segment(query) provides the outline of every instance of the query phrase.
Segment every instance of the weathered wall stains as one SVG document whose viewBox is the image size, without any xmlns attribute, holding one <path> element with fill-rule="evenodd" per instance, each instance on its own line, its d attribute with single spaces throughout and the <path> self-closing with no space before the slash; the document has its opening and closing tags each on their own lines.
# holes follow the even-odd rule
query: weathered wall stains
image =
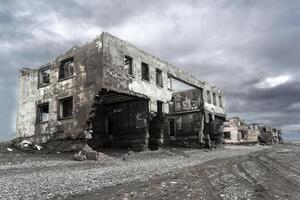
<svg viewBox="0 0 300 200">
<path fill-rule="evenodd" d="M 101 58 L 97 44 L 99 45 L 99 38 L 94 41 L 80 48 L 76 47 L 72 48 L 64 54 L 58 57 L 53 61 L 46 64 L 36 69 L 21 70 L 20 74 L 19 83 L 17 122 L 17 137 L 23 137 L 34 136 L 39 140 L 44 142 L 51 138 L 71 138 L 84 137 L 83 132 L 83 127 L 86 121 L 92 101 L 96 91 L 101 87 L 101 78 L 102 72 L 100 62 L 101 64 Z M 71 96 L 73 97 L 74 111 L 72 119 L 59 120 L 58 116 L 59 110 L 59 99 Z M 59 80 L 58 73 L 61 62 L 63 59 L 74 57 L 74 76 L 71 77 L 65 80 Z M 49 121 L 44 123 L 37 123 L 37 106 L 42 103 L 47 103 L 49 103 Z M 50 84 L 40 87 L 38 84 L 39 69 L 44 67 L 50 67 Z"/>
</svg>

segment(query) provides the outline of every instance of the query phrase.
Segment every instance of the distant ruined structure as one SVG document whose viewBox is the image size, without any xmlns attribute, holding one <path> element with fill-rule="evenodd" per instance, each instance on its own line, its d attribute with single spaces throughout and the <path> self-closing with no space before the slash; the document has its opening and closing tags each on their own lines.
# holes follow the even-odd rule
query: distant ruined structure
<svg viewBox="0 0 300 200">
<path fill-rule="evenodd" d="M 275 143 L 282 142 L 282 140 L 281 131 L 278 129 L 266 126 L 267 125 L 259 124 L 247 124 L 246 121 L 238 117 L 234 117 L 227 119 L 223 124 L 222 128 L 223 136 L 223 142 L 227 144 L 237 144 L 258 143 L 265 143 L 270 144 Z"/>
<path fill-rule="evenodd" d="M 36 69 L 23 68 L 20 72 L 18 98 L 17 121 L 17 137 L 24 138 L 40 143 L 58 140 L 87 140 L 95 146 L 99 148 L 107 146 L 124 147 L 136 149 L 157 148 L 162 145 L 177 144 L 188 146 L 202 146 L 220 143 L 222 135 L 221 126 L 226 119 L 224 95 L 223 91 L 168 63 L 159 59 L 116 37 L 104 32 L 93 41 L 81 47 L 74 47 L 50 62 Z"/>
</svg>

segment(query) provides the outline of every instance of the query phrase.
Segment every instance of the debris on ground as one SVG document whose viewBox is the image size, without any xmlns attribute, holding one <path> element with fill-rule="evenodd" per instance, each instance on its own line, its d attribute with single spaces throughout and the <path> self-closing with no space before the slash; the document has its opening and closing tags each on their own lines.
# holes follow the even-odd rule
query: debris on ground
<svg viewBox="0 0 300 200">
<path fill-rule="evenodd" d="M 7 147 L 7 151 L 12 152 L 13 150 L 14 149 L 8 148 Z"/>
<path fill-rule="evenodd" d="M 42 146 L 38 145 L 34 145 L 34 149 L 38 150 L 39 151 L 40 151 L 44 148 Z"/>
<path fill-rule="evenodd" d="M 103 160 L 107 158 L 108 158 L 108 156 L 102 153 L 98 152 L 94 150 L 89 146 L 86 144 L 79 152 L 74 154 L 73 159 L 74 160 L 78 161 L 89 160 Z"/>
<path fill-rule="evenodd" d="M 25 152 L 33 152 L 35 151 L 33 143 L 27 140 L 22 140 L 21 142 L 17 142 L 17 140 L 14 144 L 14 145 L 17 149 L 22 151 Z"/>
<path fill-rule="evenodd" d="M 87 159 L 86 155 L 81 151 L 79 151 L 79 152 L 74 154 L 73 159 L 73 160 L 78 161 L 83 161 Z"/>
</svg>

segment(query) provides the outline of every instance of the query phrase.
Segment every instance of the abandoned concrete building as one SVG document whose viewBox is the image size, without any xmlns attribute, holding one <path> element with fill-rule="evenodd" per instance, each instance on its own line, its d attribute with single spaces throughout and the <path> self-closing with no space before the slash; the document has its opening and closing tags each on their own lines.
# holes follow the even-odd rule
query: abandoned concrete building
<svg viewBox="0 0 300 200">
<path fill-rule="evenodd" d="M 281 130 L 267 126 L 261 123 L 255 123 L 249 124 L 244 120 L 239 117 L 231 117 L 233 118 L 228 118 L 223 124 L 221 128 L 223 135 L 223 143 L 228 144 L 236 144 L 259 143 L 266 143 L 270 144 L 275 143 L 282 142 Z"/>
<path fill-rule="evenodd" d="M 280 129 L 275 128 L 265 125 L 261 123 L 252 123 L 254 124 L 250 124 L 250 128 L 255 131 L 259 133 L 258 138 L 258 142 L 263 143 L 267 143 L 271 144 L 281 142 L 283 142 L 282 133 Z"/>
<path fill-rule="evenodd" d="M 260 134 L 260 132 L 253 128 L 249 125 L 246 122 L 246 121 L 238 117 L 232 117 L 227 120 L 227 121 L 223 123 L 222 129 L 224 141 L 224 143 L 236 144 L 253 143 L 257 143 L 258 141 L 258 137 Z"/>
<path fill-rule="evenodd" d="M 24 68 L 20 71 L 19 82 L 17 118 L 17 137 L 30 139 L 40 143 L 45 143 L 50 140 L 79 139 L 87 139 L 99 148 L 107 146 L 128 147 L 137 149 L 156 148 L 161 145 L 194 143 L 200 146 L 211 142 L 218 143 L 221 139 L 220 127 L 226 119 L 224 98 L 223 91 L 168 63 L 159 59 L 108 33 L 104 32 L 93 41 L 80 47 L 74 47 L 50 62 L 35 69 Z"/>
</svg>

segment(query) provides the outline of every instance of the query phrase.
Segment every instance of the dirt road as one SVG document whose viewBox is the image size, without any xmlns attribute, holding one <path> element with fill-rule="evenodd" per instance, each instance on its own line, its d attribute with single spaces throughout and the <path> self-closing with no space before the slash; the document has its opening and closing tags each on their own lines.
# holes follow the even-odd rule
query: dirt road
<svg viewBox="0 0 300 200">
<path fill-rule="evenodd" d="M 151 199 L 155 200 L 160 199 L 204 199 L 208 200 L 221 199 L 229 200 L 238 199 L 260 199 L 264 200 L 287 199 L 300 200 L 300 146 L 294 146 L 280 145 L 273 148 L 241 156 L 236 156 L 224 159 L 216 159 L 200 165 L 188 167 L 175 173 L 170 173 L 167 175 L 159 176 L 144 182 L 136 182 L 129 184 L 120 185 L 99 190 L 91 193 L 74 196 L 69 199 Z"/>
<path fill-rule="evenodd" d="M 137 153 L 128 153 L 124 152 L 106 153 L 110 156 L 105 160 L 77 162 L 71 161 L 69 154 L 49 155 L 38 154 L 6 153 L 0 152 L 0 199 L 134 199 L 255 199 L 300 199 L 300 146 L 294 145 L 257 146 L 228 146 L 213 151 L 192 149 L 170 148 L 157 151 L 149 151 Z"/>
</svg>

